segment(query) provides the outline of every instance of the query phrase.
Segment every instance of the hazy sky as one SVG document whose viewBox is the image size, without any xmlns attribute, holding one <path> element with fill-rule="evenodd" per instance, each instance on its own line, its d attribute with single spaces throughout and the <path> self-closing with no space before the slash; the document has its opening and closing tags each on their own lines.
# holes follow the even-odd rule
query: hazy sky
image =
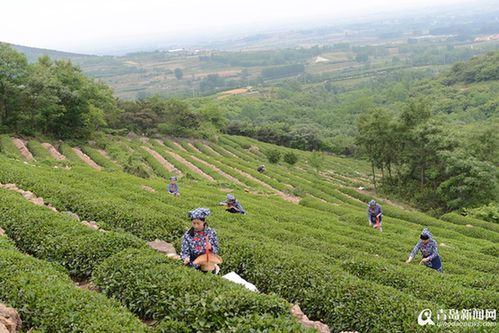
<svg viewBox="0 0 499 333">
<path fill-rule="evenodd" d="M 267 27 L 289 26 L 294 23 L 298 29 L 301 22 L 330 18 L 343 18 L 378 12 L 449 5 L 466 2 L 471 0 L 283 0 L 180 0 L 176 1 L 160 0 L 87 0 L 83 1 L 69 0 L 0 0 L 0 41 L 30 46 L 76 52 L 99 53 L 128 45 L 137 45 L 144 42 L 176 40 L 198 36 L 219 36 L 223 33 L 257 31 Z"/>
</svg>

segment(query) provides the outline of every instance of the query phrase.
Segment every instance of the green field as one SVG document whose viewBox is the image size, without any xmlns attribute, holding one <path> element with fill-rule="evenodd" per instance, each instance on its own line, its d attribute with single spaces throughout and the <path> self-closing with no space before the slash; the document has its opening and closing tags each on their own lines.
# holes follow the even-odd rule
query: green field
<svg viewBox="0 0 499 333">
<path fill-rule="evenodd" d="M 32 192 L 59 211 L 30 203 L 17 193 L 0 188 L 0 226 L 7 234 L 0 238 L 0 301 L 19 310 L 26 331 L 41 332 L 306 332 L 290 315 L 290 303 L 298 303 L 309 319 L 323 321 L 335 332 L 355 330 L 361 332 L 423 332 L 416 319 L 423 309 L 496 309 L 498 304 L 499 230 L 497 224 L 450 214 L 437 219 L 395 202 L 374 196 L 382 205 L 385 213 L 383 233 L 367 226 L 366 203 L 373 197 L 368 176 L 370 166 L 363 161 L 327 155 L 314 168 L 312 153 L 280 147 L 237 136 L 221 136 L 217 142 L 163 138 L 160 142 L 154 139 L 110 137 L 78 148 L 103 168 L 101 172 L 89 167 L 75 153 L 69 143 L 52 142 L 68 160 L 59 162 L 43 151 L 42 141 L 32 139 L 27 142 L 35 161 L 25 162 L 6 135 L 0 138 L 0 184 L 15 183 L 19 188 Z M 197 207 L 208 207 L 213 211 L 207 222 L 217 231 L 221 243 L 222 274 L 234 271 L 258 287 L 261 293 L 255 294 L 216 276 L 202 274 L 150 250 L 145 241 L 160 239 L 173 243 L 179 252 L 181 237 L 190 225 L 186 212 Z M 424 227 L 429 227 L 438 243 L 444 266 L 444 274 L 405 261 Z M 217 205 L 228 192 L 234 193 L 248 211 L 245 216 L 227 214 Z M 269 163 L 263 153 L 270 149 L 295 153 L 299 160 L 295 165 Z M 165 190 L 166 180 L 172 173 L 165 168 L 165 161 L 175 167 L 181 191 L 181 197 L 170 196 Z M 68 215 L 67 211 L 75 213 L 83 220 L 95 221 L 104 232 L 90 229 Z M 493 327 L 456 328 L 456 332 L 493 332 Z M 100 292 L 76 288 L 75 281 L 86 283 L 90 281 Z M 426 326 L 423 331 L 451 331 L 437 326 Z M 264 163 L 268 171 L 260 175 L 255 168 Z"/>
<path fill-rule="evenodd" d="M 313 40 L 302 36 L 293 47 L 279 44 L 281 38 L 292 44 L 293 34 L 258 42 L 256 47 L 219 49 L 215 47 L 203 49 L 187 49 L 175 52 L 161 51 L 131 53 L 119 56 L 100 56 L 76 54 L 18 46 L 13 47 L 27 55 L 30 62 L 35 62 L 40 55 L 47 54 L 54 59 L 67 59 L 78 65 L 87 76 L 101 80 L 112 88 L 116 97 L 123 99 L 142 99 L 149 96 L 158 95 L 165 97 L 177 96 L 186 97 L 207 96 L 232 89 L 251 87 L 251 92 L 242 95 L 257 96 L 265 96 L 268 88 L 273 87 L 287 80 L 297 80 L 304 83 L 316 84 L 325 82 L 336 83 L 346 86 L 372 79 L 382 78 L 390 72 L 410 69 L 426 72 L 439 73 L 455 62 L 467 60 L 473 56 L 498 49 L 498 41 L 476 41 L 468 35 L 464 40 L 453 38 L 423 38 L 419 40 L 408 38 L 403 34 L 393 38 L 365 36 L 366 31 L 361 27 L 357 36 L 347 36 L 336 32 Z M 483 35 L 475 31 L 474 36 L 479 37 Z M 177 76 L 175 70 L 181 71 L 182 75 Z"/>
<path fill-rule="evenodd" d="M 212 50 L 199 52 L 189 51 L 179 53 L 155 52 L 133 54 L 117 57 L 86 57 L 74 59 L 88 76 L 100 79 L 113 88 L 116 96 L 125 99 L 134 99 L 152 95 L 171 96 L 203 96 L 230 89 L 251 86 L 254 94 L 264 94 L 265 88 L 287 79 L 298 79 L 304 82 L 314 83 L 326 81 L 347 84 L 353 80 L 373 78 L 385 75 L 387 72 L 410 68 L 423 70 L 428 68 L 437 73 L 457 60 L 465 60 L 474 55 L 497 49 L 498 42 L 457 42 L 453 41 L 433 42 L 421 42 L 416 45 L 408 45 L 406 39 L 381 41 L 372 45 L 370 41 L 354 42 L 345 50 L 330 48 L 313 50 L 308 48 L 275 50 L 266 51 L 258 50 L 241 53 Z M 265 71 L 294 64 L 303 64 L 303 71 L 289 71 L 275 77 L 266 77 Z M 367 61 L 356 61 L 356 55 L 369 54 Z M 183 77 L 179 80 L 174 73 L 176 68 L 182 69 Z M 323 58 L 323 63 L 317 60 Z"/>
</svg>

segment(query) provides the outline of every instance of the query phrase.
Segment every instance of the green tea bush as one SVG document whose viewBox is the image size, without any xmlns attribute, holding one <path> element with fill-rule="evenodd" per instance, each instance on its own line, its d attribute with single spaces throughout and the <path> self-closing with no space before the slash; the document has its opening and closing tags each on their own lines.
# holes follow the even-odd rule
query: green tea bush
<svg viewBox="0 0 499 333">
<path fill-rule="evenodd" d="M 23 159 L 19 151 L 12 141 L 10 137 L 7 135 L 0 135 L 0 152 L 6 156 L 10 158 L 21 160 Z"/>
<path fill-rule="evenodd" d="M 470 216 L 463 216 L 456 213 L 448 213 L 440 217 L 440 219 L 456 224 L 461 225 L 468 225 L 477 226 L 494 232 L 499 233 L 499 224 L 492 223 L 479 219 L 474 218 Z"/>
<path fill-rule="evenodd" d="M 17 309 L 23 321 L 23 328 L 27 331 L 31 328 L 40 332 L 105 332 L 114 333 L 133 332 L 140 333 L 150 332 L 149 328 L 142 324 L 137 318 L 120 306 L 118 302 L 107 298 L 101 294 L 75 288 L 73 281 L 53 264 L 24 255 L 16 251 L 5 249 L 2 245 L 2 237 L 0 237 L 0 299 L 8 305 Z"/>
<path fill-rule="evenodd" d="M 69 217 L 51 211 L 44 207 L 36 206 L 30 203 L 16 193 L 0 189 L 0 194 L 2 198 L 0 202 L 0 227 L 6 230 L 7 235 L 14 241 L 19 249 L 34 256 L 59 263 L 67 269 L 71 275 L 80 279 L 89 277 L 95 266 L 109 256 L 129 247 L 145 247 L 144 242 L 129 234 L 110 232 L 103 233 L 92 230 Z"/>
<path fill-rule="evenodd" d="M 172 174 L 172 173 L 165 169 L 165 168 L 161 163 L 157 161 L 155 157 L 150 154 L 141 147 L 140 146 L 137 150 L 144 160 L 149 164 L 156 175 L 164 179 L 169 179 L 169 178 Z"/>
<path fill-rule="evenodd" d="M 499 223 L 499 205 L 496 201 L 495 203 L 490 203 L 486 205 L 472 209 L 468 209 L 465 211 L 469 214 L 468 215 L 473 217 L 477 219 L 480 219 L 488 222 Z"/>
<path fill-rule="evenodd" d="M 75 165 L 86 166 L 86 165 L 73 150 L 72 148 L 69 144 L 65 143 L 61 143 L 58 148 L 61 154 L 65 156 L 68 160 L 75 164 Z"/>
<path fill-rule="evenodd" d="M 224 143 L 223 137 L 220 146 L 211 145 L 221 156 L 212 152 L 202 144 L 193 143 L 203 154 L 192 150 L 189 154 L 171 143 L 168 147 L 191 162 L 190 154 L 203 159 L 244 182 L 253 193 L 235 192 L 249 213 L 245 216 L 234 216 L 214 207 L 225 194 L 209 184 L 185 180 L 182 184 L 182 200 L 174 199 L 162 191 L 150 194 L 138 189 L 143 184 L 163 190 L 165 183 L 157 179 L 145 180 L 121 173 L 99 173 L 87 168 L 77 168 L 67 171 L 38 168 L 27 169 L 22 163 L 0 159 L 0 181 L 17 183 L 41 195 L 57 207 L 74 211 L 87 219 L 94 219 L 110 230 L 124 230 L 144 239 L 164 238 L 179 247 L 180 237 L 188 227 L 185 212 L 197 206 L 213 207 L 210 223 L 218 232 L 222 244 L 223 272 L 234 270 L 266 293 L 275 293 L 291 302 L 297 302 L 311 319 L 325 321 L 336 331 L 351 330 L 381 332 L 404 331 L 418 331 L 416 318 L 422 308 L 485 307 L 496 304 L 498 286 L 495 275 L 498 268 L 496 239 L 487 222 L 472 228 L 438 219 L 416 212 L 404 210 L 382 202 L 385 214 L 383 234 L 367 227 L 366 202 L 363 194 L 343 186 L 348 180 L 334 174 L 339 172 L 346 177 L 355 177 L 356 165 L 350 161 L 328 156 L 324 157 L 323 169 L 331 168 L 330 177 L 318 174 L 305 162 L 308 155 L 297 152 L 300 159 L 295 169 L 273 164 L 263 176 L 254 170 L 255 162 L 262 160 L 261 156 Z M 428 225 L 441 245 L 439 249 L 444 261 L 444 275 L 415 264 L 406 266 L 403 262 L 417 240 L 421 229 Z M 240 174 L 239 169 L 274 188 L 285 191 L 298 187 L 306 197 L 297 205 L 287 204 L 277 197 L 253 194 L 265 187 Z M 230 320 L 240 324 L 225 324 L 202 323 L 199 327 L 219 325 L 221 331 L 244 331 L 253 324 L 260 327 L 253 314 L 235 315 Z M 158 315 L 158 330 L 186 329 L 183 318 L 165 324 Z M 135 310 L 144 314 L 159 311 L 153 303 Z M 138 279 L 130 287 L 136 286 L 149 296 L 153 288 L 142 287 Z M 116 294 L 126 294 L 125 287 L 116 281 Z M 263 151 L 272 147 L 251 142 Z M 281 315 L 273 314 L 268 320 L 277 320 Z M 161 283 L 152 280 L 155 289 Z M 117 281 L 129 281 L 118 276 Z M 269 328 L 264 322 L 262 331 Z M 140 297 L 140 292 L 130 289 Z"/>
<path fill-rule="evenodd" d="M 107 171 L 115 171 L 119 170 L 119 167 L 109 159 L 104 156 L 95 149 L 91 147 L 87 146 L 83 145 L 85 146 L 81 146 L 81 150 L 87 155 L 96 163 Z"/>
<path fill-rule="evenodd" d="M 15 244 L 13 241 L 5 236 L 0 236 L 0 249 L 7 250 L 14 250 L 16 249 Z"/>
<path fill-rule="evenodd" d="M 283 250 L 279 246 L 265 245 L 239 239 L 235 243 L 229 244 L 224 253 L 225 269 L 235 270 L 244 278 L 256 284 L 262 292 L 274 292 L 293 302 L 297 302 L 305 313 L 313 320 L 320 320 L 328 324 L 333 331 L 349 330 L 386 332 L 401 331 L 415 331 L 417 323 L 414 319 L 421 310 L 426 307 L 437 308 L 436 304 L 429 301 L 424 304 L 415 298 L 400 292 L 392 288 L 382 287 L 347 274 L 342 269 L 334 269 L 328 265 L 323 264 L 328 261 L 327 257 L 310 256 L 306 251 L 300 251 L 296 250 L 289 254 L 290 248 Z"/>
<path fill-rule="evenodd" d="M 40 161 L 55 162 L 55 160 L 49 153 L 46 148 L 43 147 L 38 141 L 34 140 L 29 140 L 27 144 L 27 147 L 37 161 Z"/>
<path fill-rule="evenodd" d="M 181 264 L 152 251 L 128 250 L 111 257 L 98 267 L 94 273 L 93 280 L 108 296 L 118 299 L 133 312 L 142 317 L 158 320 L 165 317 L 184 322 L 191 331 L 202 332 L 210 332 L 238 327 L 242 324 L 239 317 L 251 315 L 258 316 L 266 315 L 268 327 L 276 326 L 280 331 L 292 326 L 295 332 L 306 331 L 301 329 L 291 317 L 289 303 L 276 296 L 261 295 L 247 290 L 242 287 L 210 274 L 205 274 L 183 266 Z M 274 322 L 271 317 L 282 317 L 279 321 Z"/>
</svg>

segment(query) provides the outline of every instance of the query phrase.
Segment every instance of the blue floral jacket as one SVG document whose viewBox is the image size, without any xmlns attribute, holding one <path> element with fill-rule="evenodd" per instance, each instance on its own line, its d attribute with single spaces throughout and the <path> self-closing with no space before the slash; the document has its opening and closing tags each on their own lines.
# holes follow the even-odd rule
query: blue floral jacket
<svg viewBox="0 0 499 333">
<path fill-rule="evenodd" d="M 171 183 L 167 185 L 167 191 L 170 193 L 174 194 L 179 193 L 179 187 L 177 183 Z"/>
<path fill-rule="evenodd" d="M 429 258 L 430 261 L 434 259 L 434 258 L 438 256 L 438 246 L 436 241 L 432 239 L 430 239 L 428 243 L 424 244 L 422 240 L 419 240 L 415 247 L 413 249 L 410 255 L 410 256 L 414 258 L 419 250 L 422 252 L 423 259 L 424 258 Z"/>
<path fill-rule="evenodd" d="M 190 266 L 198 268 L 191 263 L 200 255 L 206 253 L 206 236 L 208 236 L 208 241 L 212 248 L 213 253 L 217 254 L 219 250 L 219 245 L 218 238 L 215 231 L 207 226 L 203 231 L 198 232 L 194 230 L 194 236 L 191 236 L 188 231 L 183 236 L 181 248 L 181 256 L 182 260 L 186 258 L 190 258 Z"/>
<path fill-rule="evenodd" d="M 378 204 L 377 203 L 373 209 L 368 205 L 367 213 L 368 217 L 368 218 L 371 222 L 376 216 L 380 214 L 382 215 L 383 213 L 382 207 Z"/>
<path fill-rule="evenodd" d="M 237 199 L 236 201 L 231 204 L 229 208 L 231 207 L 236 209 L 240 214 L 245 214 L 245 211 L 241 204 Z M 221 204 L 228 205 L 230 201 L 226 200 L 222 202 L 221 203 Z"/>
</svg>

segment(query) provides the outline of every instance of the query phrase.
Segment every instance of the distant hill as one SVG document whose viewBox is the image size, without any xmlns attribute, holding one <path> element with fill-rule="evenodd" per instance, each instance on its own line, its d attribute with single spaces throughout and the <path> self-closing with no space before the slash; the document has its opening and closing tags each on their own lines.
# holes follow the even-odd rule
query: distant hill
<svg viewBox="0 0 499 333">
<path fill-rule="evenodd" d="M 52 59 L 58 60 L 63 59 L 73 60 L 77 58 L 79 59 L 84 58 L 96 57 L 96 56 L 67 52 L 38 48 L 30 47 L 7 43 L 13 48 L 20 52 L 24 53 L 27 57 L 29 62 L 35 62 L 40 56 L 47 55 Z"/>
<path fill-rule="evenodd" d="M 140 49 L 145 51 L 116 56 L 108 55 L 102 56 L 88 55 L 13 45 L 15 49 L 27 55 L 29 61 L 33 62 L 44 53 L 54 59 L 68 59 L 79 66 L 86 75 L 99 79 L 111 86 L 116 96 L 123 99 L 141 99 L 153 95 L 183 97 L 206 96 L 225 91 L 255 87 L 254 91 L 264 92 L 277 86 L 284 81 L 292 80 L 311 85 L 333 84 L 341 88 L 384 76 L 391 72 L 414 68 L 424 72 L 428 70 L 438 73 L 457 62 L 467 60 L 474 56 L 498 49 L 499 42 L 494 36 L 499 33 L 496 18 L 499 14 L 499 8 L 491 7 L 486 11 L 477 9 L 465 7 L 446 8 L 444 12 L 412 13 L 410 18 L 404 17 L 409 13 L 401 13 L 389 18 L 380 16 L 366 17 L 355 20 L 318 23 L 298 29 L 285 28 L 266 32 L 248 31 L 248 35 L 228 37 L 222 34 L 196 40 L 185 40 L 166 48 L 167 42 L 141 48 L 129 45 L 128 49 Z"/>
<path fill-rule="evenodd" d="M 475 57 L 467 62 L 459 62 L 454 65 L 444 81 L 448 84 L 451 84 L 460 82 L 469 84 L 470 83 L 485 81 L 499 80 L 499 51 L 491 52 L 481 57 Z"/>
</svg>

